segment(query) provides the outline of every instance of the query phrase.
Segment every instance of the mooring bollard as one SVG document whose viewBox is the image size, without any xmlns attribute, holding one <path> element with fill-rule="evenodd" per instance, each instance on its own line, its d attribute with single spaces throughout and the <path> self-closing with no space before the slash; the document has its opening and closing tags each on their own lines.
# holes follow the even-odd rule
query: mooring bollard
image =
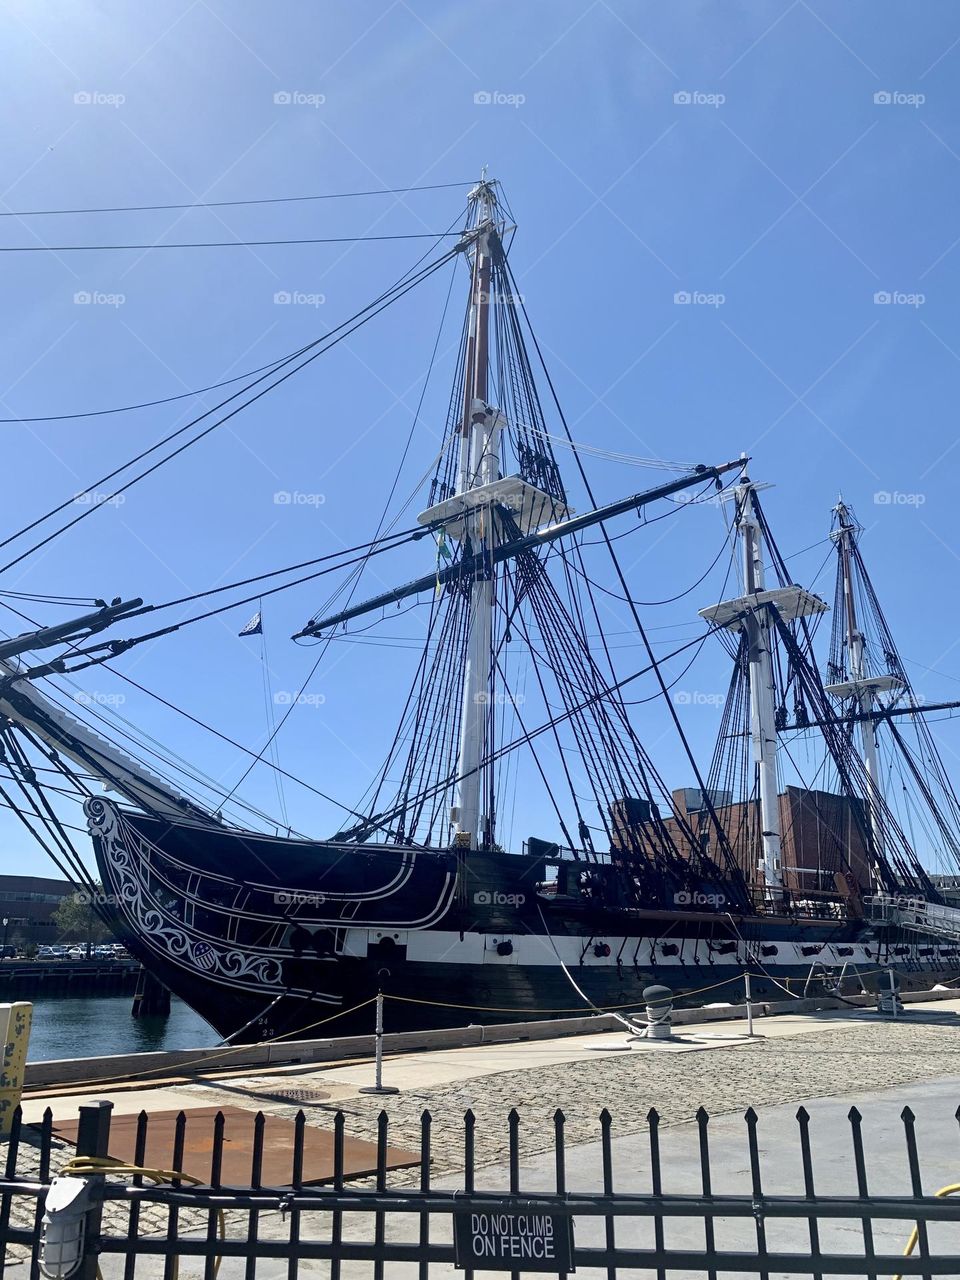
<svg viewBox="0 0 960 1280">
<path fill-rule="evenodd" d="M 643 999 L 645 1003 L 647 1019 L 646 1038 L 654 1040 L 666 1040 L 672 1038 L 672 1027 L 673 993 L 670 988 L 662 985 L 650 985 L 643 990 Z"/>
<path fill-rule="evenodd" d="M 383 1008 L 384 998 L 382 989 L 378 989 L 376 1000 L 375 1044 L 375 1085 L 362 1087 L 357 1091 L 363 1094 L 373 1094 L 377 1095 L 396 1094 L 400 1092 L 399 1088 L 384 1085 L 382 1079 L 383 1031 Z"/>
<path fill-rule="evenodd" d="M 877 993 L 877 1010 L 880 1014 L 889 1016 L 896 1020 L 899 1014 L 903 1012 L 903 1005 L 899 993 L 899 980 L 893 968 L 891 967 L 886 971 L 889 983 L 889 989 L 884 989 L 882 981 Z"/>
</svg>

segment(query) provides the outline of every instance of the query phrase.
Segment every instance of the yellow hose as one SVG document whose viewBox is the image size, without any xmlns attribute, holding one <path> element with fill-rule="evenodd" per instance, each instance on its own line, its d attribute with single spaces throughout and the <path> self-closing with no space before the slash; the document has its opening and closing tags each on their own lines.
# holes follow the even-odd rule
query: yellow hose
<svg viewBox="0 0 960 1280">
<path fill-rule="evenodd" d="M 918 1228 L 915 1226 L 903 1251 L 903 1256 L 907 1257 L 911 1256 L 918 1240 L 919 1235 Z M 954 1194 L 960 1193 L 960 1183 L 950 1184 L 942 1188 L 935 1193 L 935 1198 L 942 1198 Z M 902 1274 L 898 1273 L 892 1280 L 903 1280 Z"/>
<path fill-rule="evenodd" d="M 195 1185 L 202 1185 L 202 1180 L 182 1172 L 152 1168 L 138 1167 L 110 1157 L 74 1156 L 61 1171 L 61 1176 L 82 1177 L 111 1174 L 123 1177 L 143 1176 L 158 1184 L 180 1181 Z M 223 1242 L 226 1232 L 223 1208 L 217 1208 L 218 1239 Z M 219 1255 L 214 1261 L 213 1276 L 217 1277 L 223 1257 Z M 173 1275 L 176 1280 L 179 1275 L 179 1257 L 174 1257 Z M 103 1280 L 99 1266 L 97 1270 L 98 1280 Z"/>
</svg>

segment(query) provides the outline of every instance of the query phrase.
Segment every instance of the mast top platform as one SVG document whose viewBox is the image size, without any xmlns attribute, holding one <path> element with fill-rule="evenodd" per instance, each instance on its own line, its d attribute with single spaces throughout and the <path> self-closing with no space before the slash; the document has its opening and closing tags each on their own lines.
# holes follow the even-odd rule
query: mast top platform
<svg viewBox="0 0 960 1280">
<path fill-rule="evenodd" d="M 904 680 L 894 674 L 880 674 L 873 676 L 863 676 L 824 686 L 825 692 L 839 699 L 845 699 L 866 692 L 874 693 L 900 691 L 906 688 Z"/>
<path fill-rule="evenodd" d="M 503 507 L 508 509 L 522 534 L 527 534 L 565 520 L 574 511 L 553 497 L 514 474 L 472 488 L 464 492 L 456 494 L 422 512 L 418 517 L 418 524 L 433 526 L 441 526 L 448 537 L 461 540 L 464 535 L 465 519 L 468 514 L 482 508 Z"/>
<path fill-rule="evenodd" d="M 698 611 L 700 616 L 715 625 L 736 631 L 743 629 L 745 616 L 772 605 L 784 621 L 790 621 L 800 617 L 826 612 L 829 607 L 820 597 L 796 584 L 774 589 L 757 591 L 719 603 Z"/>
</svg>

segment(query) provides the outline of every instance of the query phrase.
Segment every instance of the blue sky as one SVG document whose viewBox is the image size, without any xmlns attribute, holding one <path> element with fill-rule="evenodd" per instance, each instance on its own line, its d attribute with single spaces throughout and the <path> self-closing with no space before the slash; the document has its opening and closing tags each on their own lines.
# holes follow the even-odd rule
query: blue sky
<svg viewBox="0 0 960 1280">
<path fill-rule="evenodd" d="M 240 199 L 470 181 L 485 164 L 502 183 L 520 224 L 511 258 L 576 439 L 633 455 L 712 462 L 750 452 L 754 477 L 776 482 L 765 503 L 783 550 L 797 579 L 808 583 L 822 566 L 831 505 L 841 490 L 866 527 L 864 550 L 918 689 L 930 698 L 954 696 L 960 675 L 955 585 L 960 577 L 955 491 L 960 329 L 955 301 L 960 263 L 960 13 L 950 3 L 818 2 L 462 4 L 157 3 L 36 6 L 15 0 L 4 4 L 3 211 Z M 449 278 L 443 275 L 127 496 L 3 576 L 6 589 L 162 600 L 365 540 L 379 518 L 421 391 Z M 179 251 L 5 254 L 0 417 L 78 412 L 178 394 L 266 363 L 340 322 L 410 266 L 423 242 Z M 458 216 L 463 188 L 385 197 L 228 210 L 0 219 L 0 245 L 66 245 L 440 232 Z M 363 791 L 389 737 L 411 668 L 409 651 L 359 645 L 331 654 L 278 740 L 279 762 L 350 804 Z M 1 426 L 6 449 L 3 528 L 11 532 L 190 416 L 188 402 L 106 418 Z M 264 688 L 259 643 L 235 637 L 251 608 L 127 656 L 125 671 L 255 749 L 265 734 Z M 631 585 L 641 600 L 672 596 L 698 578 L 717 551 L 723 531 L 715 509 L 685 511 L 625 545 Z M 246 766 L 237 753 L 100 672 L 85 672 L 81 686 L 174 749 L 232 786 Z M 287 639 L 321 604 L 328 589 L 314 583 L 266 604 L 268 699 L 300 685 L 314 659 Z M 399 492 L 406 497 L 436 451 L 451 368 L 443 346 Z M 689 784 L 690 771 L 658 712 L 641 708 L 637 723 L 670 784 Z M 657 641 L 697 634 L 696 608 L 713 601 L 710 579 L 698 593 L 647 615 Z M 284 797 L 293 824 L 322 836 L 337 826 L 335 811 L 289 786 Z M 0 870 L 48 868 L 6 814 L 0 816 Z M 655 480 L 649 472 L 602 463 L 593 472 L 599 498 L 610 499 Z M 720 718 L 716 705 L 694 700 L 685 721 L 704 765 Z M 718 651 L 690 675 L 692 693 L 723 690 L 728 673 Z M 243 788 L 252 802 L 277 811 L 275 781 L 260 768 Z M 609 616 L 626 673 L 642 661 L 625 619 Z M 388 582 L 425 571 L 419 551 L 378 569 Z M 949 766 L 960 766 L 960 734 L 950 722 L 936 727 Z M 514 814 L 514 836 L 529 835 L 541 815 L 532 798 Z M 278 490 L 323 494 L 323 503 L 277 505 Z M 308 294 L 316 303 L 276 304 L 276 293 Z"/>
</svg>

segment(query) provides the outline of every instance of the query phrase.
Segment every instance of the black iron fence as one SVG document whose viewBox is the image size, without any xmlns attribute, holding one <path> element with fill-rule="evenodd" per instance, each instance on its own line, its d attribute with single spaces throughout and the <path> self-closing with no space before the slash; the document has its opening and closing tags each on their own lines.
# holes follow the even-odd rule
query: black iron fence
<svg viewBox="0 0 960 1280">
<path fill-rule="evenodd" d="M 327 1166 L 304 1166 L 309 1124 L 303 1110 L 295 1118 L 287 1182 L 264 1186 L 266 1116 L 253 1116 L 249 1174 L 239 1186 L 224 1183 L 224 1116 L 213 1118 L 206 1167 L 200 1170 L 196 1149 L 185 1158 L 195 1178 L 184 1171 L 187 1119 L 181 1112 L 173 1127 L 170 1169 L 145 1169 L 151 1118 L 139 1114 L 131 1162 L 111 1166 L 110 1103 L 81 1106 L 76 1158 L 57 1142 L 51 1112 L 31 1130 L 16 1112 L 0 1182 L 0 1242 L 18 1263 L 17 1276 L 53 1275 L 80 1280 L 134 1280 L 137 1272 L 170 1280 L 189 1271 L 209 1280 L 281 1274 L 297 1280 L 300 1264 L 333 1280 L 448 1274 L 451 1266 L 465 1274 L 693 1277 L 867 1277 L 960 1276 L 960 1201 L 923 1188 L 915 1113 L 902 1110 L 896 1144 L 883 1143 L 882 1182 L 892 1186 L 898 1165 L 902 1190 L 884 1195 L 871 1190 L 863 1118 L 855 1107 L 848 1112 L 847 1160 L 831 1156 L 828 1178 L 815 1173 L 810 1114 L 800 1106 L 793 1141 L 764 1151 L 763 1128 L 753 1108 L 744 1114 L 739 1157 L 731 1155 L 728 1117 L 722 1158 L 712 1152 L 710 1118 L 701 1108 L 691 1126 L 664 1130 L 655 1109 L 625 1158 L 609 1111 L 601 1111 L 595 1145 L 568 1149 L 562 1112 L 556 1111 L 547 1151 L 540 1133 L 539 1162 L 526 1163 L 521 1117 L 515 1109 L 505 1119 L 502 1168 L 476 1168 L 477 1118 L 468 1110 L 456 1126 L 459 1172 L 451 1175 L 449 1131 L 437 1176 L 435 1121 L 426 1110 L 419 1119 L 419 1164 L 400 1172 L 390 1171 L 391 1122 L 385 1111 L 376 1119 L 376 1169 L 357 1186 L 349 1183 L 347 1116 L 334 1114 Z M 672 1165 L 673 1135 L 686 1134 L 687 1159 L 683 1169 Z M 822 1184 L 836 1185 L 839 1163 L 850 1189 L 827 1194 Z M 75 1185 L 53 1176 L 65 1166 Z M 767 1190 L 771 1176 L 778 1187 L 792 1183 L 793 1190 Z"/>
</svg>

